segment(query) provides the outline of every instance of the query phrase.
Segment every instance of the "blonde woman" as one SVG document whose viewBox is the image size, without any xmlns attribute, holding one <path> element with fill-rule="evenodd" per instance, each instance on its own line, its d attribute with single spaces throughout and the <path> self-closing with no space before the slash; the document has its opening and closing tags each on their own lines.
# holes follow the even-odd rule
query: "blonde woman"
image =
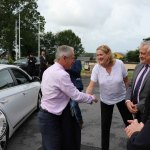
<svg viewBox="0 0 150 150">
<path fill-rule="evenodd" d="M 110 129 L 114 105 L 116 104 L 118 108 L 124 122 L 127 127 L 128 123 L 127 120 L 133 119 L 131 114 L 128 110 L 125 104 L 126 86 L 127 88 L 128 82 L 127 72 L 123 63 L 121 60 L 114 59 L 110 48 L 106 45 L 100 45 L 96 50 L 97 62 L 98 62 L 94 67 L 92 71 L 91 78 L 91 80 L 87 88 L 86 93 L 91 94 L 96 83 L 98 83 L 100 89 L 101 111 L 101 132 L 102 130 L 101 138 L 102 150 L 108 150 L 109 148 L 109 143 Z"/>
</svg>

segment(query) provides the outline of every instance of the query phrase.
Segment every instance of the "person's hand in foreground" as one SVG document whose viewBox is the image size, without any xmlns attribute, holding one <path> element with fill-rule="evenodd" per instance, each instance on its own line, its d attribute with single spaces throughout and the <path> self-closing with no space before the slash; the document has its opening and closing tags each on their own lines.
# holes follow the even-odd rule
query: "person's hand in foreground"
<svg viewBox="0 0 150 150">
<path fill-rule="evenodd" d="M 137 119 L 133 119 L 135 120 L 129 120 L 127 121 L 131 124 L 129 125 L 125 128 L 125 132 L 128 137 L 130 138 L 134 132 L 138 132 L 141 131 L 144 126 L 144 124 L 142 122 L 138 123 Z"/>
</svg>

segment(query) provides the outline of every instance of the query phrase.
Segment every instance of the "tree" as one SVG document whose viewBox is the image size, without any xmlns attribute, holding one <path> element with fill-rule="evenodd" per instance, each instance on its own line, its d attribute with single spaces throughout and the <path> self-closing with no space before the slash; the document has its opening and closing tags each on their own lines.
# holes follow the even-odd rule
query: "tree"
<svg viewBox="0 0 150 150">
<path fill-rule="evenodd" d="M 40 14 L 37 10 L 37 6 L 38 8 L 36 1 L 38 0 L 1 0 L 0 5 L 0 24 L 1 28 L 0 33 L 0 47 L 4 49 L 9 51 L 11 53 L 15 46 L 15 25 L 16 19 L 18 22 L 19 11 L 20 13 L 20 17 L 21 17 L 20 21 L 21 41 L 21 51 L 22 55 L 27 55 L 28 51 L 33 50 L 33 52 L 37 53 L 38 42 L 37 38 L 38 28 L 38 23 L 40 19 L 41 25 L 41 31 L 44 31 L 45 19 Z"/>
<path fill-rule="evenodd" d="M 48 60 L 50 64 L 53 64 L 54 63 L 55 55 L 56 47 L 55 36 L 52 32 L 48 32 L 44 34 L 43 35 L 41 38 L 41 48 L 45 50 L 46 50 L 46 52 L 48 55 Z"/>
<path fill-rule="evenodd" d="M 129 51 L 126 55 L 126 61 L 131 62 L 139 62 L 139 49 L 133 51 Z"/>
<path fill-rule="evenodd" d="M 10 6 L 9 0 L 8 1 L 2 0 L 1 0 L 0 5 L 0 21 L 1 19 L 0 24 L 1 28 L 0 33 L 0 37 L 1 41 L 0 41 L 1 43 L 0 44 L 1 48 L 9 50 L 12 50 L 13 48 L 14 34 L 14 30 L 13 32 L 15 24 L 14 21 L 14 15 L 12 15 L 12 10 L 13 12 L 14 5 L 12 5 Z"/>
<path fill-rule="evenodd" d="M 75 34 L 72 30 L 66 30 L 59 32 L 55 35 L 56 45 L 68 45 L 74 47 L 75 53 L 75 57 L 77 57 L 82 53 L 84 52 L 84 48 L 83 48 L 81 43 L 81 39 L 76 35 Z"/>
</svg>

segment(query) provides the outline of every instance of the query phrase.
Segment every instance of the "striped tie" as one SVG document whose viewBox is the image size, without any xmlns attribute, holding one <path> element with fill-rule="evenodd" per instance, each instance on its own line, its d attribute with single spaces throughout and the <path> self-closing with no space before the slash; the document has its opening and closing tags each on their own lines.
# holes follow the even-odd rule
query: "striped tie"
<svg viewBox="0 0 150 150">
<path fill-rule="evenodd" d="M 138 100 L 137 101 L 138 95 L 138 94 L 142 81 L 144 76 L 148 69 L 148 65 L 145 65 L 145 69 L 144 70 L 139 78 L 139 80 L 138 80 L 136 85 L 135 86 L 133 96 L 133 103 L 136 104 L 137 104 Z"/>
</svg>

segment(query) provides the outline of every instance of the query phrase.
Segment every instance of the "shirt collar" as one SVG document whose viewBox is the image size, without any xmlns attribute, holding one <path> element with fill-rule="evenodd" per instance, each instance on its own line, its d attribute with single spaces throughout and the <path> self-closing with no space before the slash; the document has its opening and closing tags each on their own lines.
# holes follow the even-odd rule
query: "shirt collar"
<svg viewBox="0 0 150 150">
<path fill-rule="evenodd" d="M 55 61 L 55 65 L 64 70 L 66 70 L 64 68 L 60 63 L 56 62 Z"/>
</svg>

